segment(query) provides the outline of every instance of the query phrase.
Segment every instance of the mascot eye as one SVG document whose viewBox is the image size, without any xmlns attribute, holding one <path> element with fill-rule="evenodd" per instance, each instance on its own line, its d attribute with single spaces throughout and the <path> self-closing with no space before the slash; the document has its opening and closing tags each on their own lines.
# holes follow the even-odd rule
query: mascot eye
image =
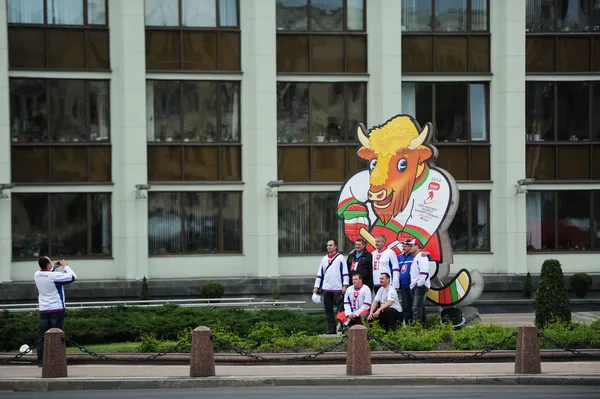
<svg viewBox="0 0 600 399">
<path fill-rule="evenodd" d="M 373 161 L 372 159 L 369 165 L 370 170 L 372 171 L 375 167 L 377 163 L 377 159 L 373 159 Z"/>
<path fill-rule="evenodd" d="M 401 173 L 402 172 L 407 168 L 407 160 L 403 158 L 398 161 L 398 169 Z"/>
</svg>

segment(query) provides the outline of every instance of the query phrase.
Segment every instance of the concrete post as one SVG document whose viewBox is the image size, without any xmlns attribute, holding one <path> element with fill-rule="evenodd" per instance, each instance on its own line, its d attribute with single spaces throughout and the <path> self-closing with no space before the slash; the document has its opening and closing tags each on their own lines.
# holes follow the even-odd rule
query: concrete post
<svg viewBox="0 0 600 399">
<path fill-rule="evenodd" d="M 44 340 L 42 378 L 55 378 L 68 377 L 65 338 L 64 330 L 56 328 L 52 328 L 45 333 Z"/>
<path fill-rule="evenodd" d="M 347 375 L 372 375 L 371 355 L 370 350 L 368 336 L 368 329 L 361 325 L 355 325 L 348 330 L 347 359 Z"/>
<path fill-rule="evenodd" d="M 515 374 L 541 374 L 541 367 L 538 332 L 537 327 L 533 326 L 523 326 L 518 328 L 517 335 L 517 340 L 515 362 Z"/>
<path fill-rule="evenodd" d="M 211 338 L 211 330 L 207 327 L 201 326 L 193 330 L 192 337 L 192 347 L 190 361 L 190 377 L 204 377 L 215 376 L 215 365 L 213 345 Z"/>
</svg>

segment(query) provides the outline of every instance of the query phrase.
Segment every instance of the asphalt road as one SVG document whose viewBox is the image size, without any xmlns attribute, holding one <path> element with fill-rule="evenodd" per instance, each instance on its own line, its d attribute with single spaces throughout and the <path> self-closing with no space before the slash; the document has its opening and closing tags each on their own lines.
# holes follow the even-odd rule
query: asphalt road
<svg viewBox="0 0 600 399">
<path fill-rule="evenodd" d="M 0 399 L 31 399 L 35 398 L 52 399 L 72 399 L 85 397 L 86 399 L 123 398 L 155 399 L 172 398 L 199 398 L 237 399 L 241 397 L 248 399 L 276 398 L 313 399 L 317 397 L 326 397 L 330 399 L 346 399 L 350 398 L 373 399 L 418 398 L 428 397 L 441 398 L 458 398 L 462 399 L 473 398 L 545 398 L 600 398 L 600 387 L 552 386 L 470 386 L 426 387 L 362 387 L 358 386 L 349 388 L 331 387 L 284 387 L 262 388 L 231 388 L 172 390 L 132 390 L 110 391 L 69 391 L 47 392 L 0 392 Z"/>
</svg>

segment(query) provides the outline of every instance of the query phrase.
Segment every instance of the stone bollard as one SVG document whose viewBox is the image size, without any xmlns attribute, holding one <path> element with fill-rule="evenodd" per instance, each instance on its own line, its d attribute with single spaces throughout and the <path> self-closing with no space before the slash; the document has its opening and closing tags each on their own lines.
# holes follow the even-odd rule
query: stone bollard
<svg viewBox="0 0 600 399">
<path fill-rule="evenodd" d="M 515 374 L 541 374 L 541 367 L 538 332 L 537 327 L 533 326 L 524 326 L 518 327 L 517 336 L 517 340 L 515 362 Z"/>
<path fill-rule="evenodd" d="M 215 365 L 213 345 L 211 338 L 211 330 L 207 327 L 202 326 L 194 329 L 192 335 L 192 345 L 190 361 L 190 377 L 204 377 L 215 376 Z"/>
<path fill-rule="evenodd" d="M 42 378 L 53 378 L 68 377 L 67 366 L 65 335 L 63 330 L 56 328 L 51 328 L 45 333 L 44 340 L 43 357 Z"/>
<path fill-rule="evenodd" d="M 371 375 L 372 373 L 371 356 L 368 335 L 368 329 L 361 325 L 356 325 L 351 327 L 348 331 L 347 356 L 347 375 Z"/>
</svg>

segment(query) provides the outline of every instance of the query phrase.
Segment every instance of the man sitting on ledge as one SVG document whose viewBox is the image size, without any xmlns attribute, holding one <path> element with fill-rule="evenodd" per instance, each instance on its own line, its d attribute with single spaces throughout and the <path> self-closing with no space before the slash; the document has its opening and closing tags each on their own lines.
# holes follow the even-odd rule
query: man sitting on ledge
<svg viewBox="0 0 600 399">
<path fill-rule="evenodd" d="M 397 324 L 402 323 L 402 310 L 396 289 L 390 284 L 390 276 L 386 271 L 380 274 L 380 281 L 381 287 L 377 292 L 375 299 L 371 307 L 368 319 L 378 318 L 381 326 L 387 331 L 392 330 L 396 331 Z"/>
</svg>

